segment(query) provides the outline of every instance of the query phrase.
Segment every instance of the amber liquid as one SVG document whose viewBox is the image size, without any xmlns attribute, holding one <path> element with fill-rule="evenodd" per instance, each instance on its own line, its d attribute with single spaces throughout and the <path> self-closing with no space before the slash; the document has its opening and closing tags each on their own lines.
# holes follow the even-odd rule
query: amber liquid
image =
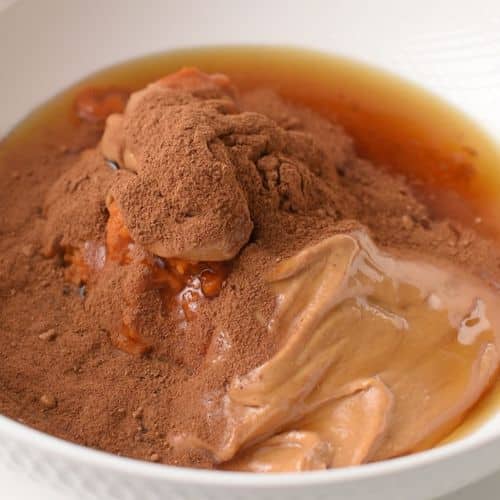
<svg viewBox="0 0 500 500">
<path fill-rule="evenodd" d="M 36 110 L 13 131 L 0 145 L 0 163 L 4 154 L 11 149 L 37 147 L 50 136 L 62 141 L 73 133 L 78 124 L 74 117 L 73 102 L 79 91 L 90 86 L 96 87 L 117 86 L 132 91 L 184 66 L 195 66 L 207 72 L 222 72 L 227 74 L 240 89 L 269 86 L 288 99 L 307 105 L 327 117 L 337 119 L 354 138 L 358 153 L 385 168 L 404 174 L 437 216 L 445 215 L 474 226 L 486 234 L 500 235 L 500 224 L 496 221 L 500 211 L 500 147 L 476 124 L 460 112 L 424 90 L 390 74 L 351 60 L 297 49 L 246 46 L 226 48 L 219 47 L 183 50 L 153 55 L 119 64 L 90 76 L 57 96 Z M 469 415 L 464 423 L 451 437 L 456 438 L 475 429 L 500 406 L 500 384 L 497 384 Z"/>
</svg>

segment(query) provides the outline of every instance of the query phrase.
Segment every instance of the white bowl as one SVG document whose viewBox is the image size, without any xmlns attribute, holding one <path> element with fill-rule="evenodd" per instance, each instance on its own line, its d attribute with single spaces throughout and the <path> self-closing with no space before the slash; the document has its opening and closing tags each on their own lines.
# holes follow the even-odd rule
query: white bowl
<svg viewBox="0 0 500 500">
<path fill-rule="evenodd" d="M 329 51 L 368 61 L 415 81 L 441 95 L 472 116 L 496 137 L 500 137 L 500 4 L 497 0 L 468 2 L 453 0 L 406 2 L 386 0 L 369 1 L 353 0 L 293 2 L 287 1 L 160 1 L 137 2 L 116 0 L 79 2 L 57 0 L 8 2 L 0 2 L 0 79 L 0 138 L 36 105 L 76 80 L 102 67 L 143 54 L 185 46 L 232 43 L 292 44 Z M 40 480 L 77 491 L 79 498 L 132 500 L 155 499 L 274 499 L 427 499 L 447 493 L 500 468 L 500 416 L 498 412 L 468 438 L 429 451 L 389 461 L 352 468 L 297 474 L 268 475 L 205 471 L 171 467 L 130 460 L 77 446 L 46 435 L 0 416 L 0 462 L 22 470 Z"/>
</svg>

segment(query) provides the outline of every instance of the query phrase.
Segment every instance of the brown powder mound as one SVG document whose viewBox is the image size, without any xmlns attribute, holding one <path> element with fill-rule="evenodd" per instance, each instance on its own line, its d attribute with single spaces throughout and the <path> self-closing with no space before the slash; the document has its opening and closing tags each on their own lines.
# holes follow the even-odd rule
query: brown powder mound
<svg viewBox="0 0 500 500">
<path fill-rule="evenodd" d="M 163 257 L 180 257 L 197 260 L 224 260 L 234 257 L 247 241 L 253 227 L 257 231 L 269 226 L 278 210 L 294 213 L 307 213 L 319 209 L 335 216 L 337 200 L 345 196 L 336 189 L 335 167 L 344 161 L 348 153 L 340 148 L 350 141 L 339 130 L 326 122 L 315 126 L 310 114 L 305 113 L 305 131 L 283 129 L 265 115 L 249 112 L 239 112 L 234 101 L 227 96 L 225 87 L 210 86 L 211 92 L 194 92 L 191 87 L 198 77 L 198 84 L 204 91 L 207 77 L 187 69 L 176 77 L 189 79 L 187 88 L 172 87 L 166 78 L 133 95 L 123 116 L 111 115 L 101 145 L 104 156 L 136 174 L 120 177 L 108 193 L 119 205 L 134 240 L 154 253 Z M 318 142 L 312 132 L 321 129 Z"/>
<path fill-rule="evenodd" d="M 292 139 L 288 147 L 289 153 L 308 165 L 311 171 L 334 185 L 337 179 L 337 173 L 336 168 L 341 168 L 354 154 L 352 139 L 345 134 L 340 126 L 324 119 L 316 113 L 309 109 L 289 103 L 277 98 L 276 93 L 267 89 L 256 89 L 241 96 L 238 101 L 242 109 L 262 114 L 270 118 L 281 127 L 288 131 L 288 136 Z"/>
<path fill-rule="evenodd" d="M 276 262 L 332 234 L 365 225 L 379 244 L 446 258 L 462 264 L 493 285 L 500 280 L 500 255 L 494 244 L 454 221 L 432 219 L 427 208 L 416 200 L 405 180 L 391 175 L 357 157 L 349 137 L 340 128 L 307 109 L 285 102 L 271 91 L 257 90 L 240 96 L 223 76 L 210 77 L 188 70 L 165 79 L 132 96 L 123 115 L 112 115 L 99 147 L 92 123 L 81 123 L 80 132 L 65 140 L 65 151 L 43 145 L 26 155 L 16 151 L 1 164 L 0 192 L 0 412 L 65 439 L 128 456 L 190 466 L 214 467 L 214 458 L 202 451 L 177 448 L 171 436 L 191 432 L 207 442 L 218 442 L 225 423 L 216 403 L 232 378 L 266 362 L 283 341 L 282 334 L 267 327 L 275 307 L 275 298 L 263 276 Z M 184 324 L 165 305 L 163 291 L 151 285 L 156 256 L 212 261 L 232 258 L 231 269 L 217 296 L 195 300 L 194 313 Z M 85 290 L 70 283 L 62 259 L 43 257 L 39 250 L 78 250 L 86 263 L 89 242 L 93 257 L 106 242 L 109 207 L 115 200 L 133 240 L 130 262 L 121 263 L 108 257 L 87 275 Z M 116 348 L 112 339 L 123 320 L 134 327 L 150 348 L 143 355 L 133 355 Z M 114 172 L 104 160 L 113 160 L 121 169 Z M 15 179 L 6 171 L 8 166 L 21 174 Z M 96 146 L 78 156 L 79 148 Z"/>
<path fill-rule="evenodd" d="M 86 150 L 81 156 L 56 182 L 47 195 L 44 206 L 47 220 L 44 230 L 45 249 L 47 253 L 52 254 L 58 247 L 79 246 L 88 241 L 97 241 L 102 240 L 107 218 L 107 213 L 104 201 L 106 194 L 117 176 L 106 165 L 104 160 L 97 150 Z"/>
<path fill-rule="evenodd" d="M 127 176 L 114 185 L 109 195 L 117 200 L 134 240 L 159 255 L 166 257 L 182 256 L 196 260 L 224 260 L 233 257 L 247 240 L 252 229 L 246 200 L 227 158 L 217 157 L 211 152 L 210 145 L 222 131 L 220 122 L 225 113 L 229 112 L 223 101 L 215 99 L 200 99 L 182 90 L 174 90 L 156 83 L 132 99 L 119 126 L 123 132 L 114 140 L 122 143 L 125 159 L 112 158 L 129 169 L 132 157 L 136 174 Z M 108 139 L 108 134 L 116 135 L 113 126 L 116 122 L 109 121 L 103 144 L 103 153 L 110 158 L 114 149 L 108 146 L 114 139 Z M 159 143 L 158 137 L 166 138 Z"/>
</svg>

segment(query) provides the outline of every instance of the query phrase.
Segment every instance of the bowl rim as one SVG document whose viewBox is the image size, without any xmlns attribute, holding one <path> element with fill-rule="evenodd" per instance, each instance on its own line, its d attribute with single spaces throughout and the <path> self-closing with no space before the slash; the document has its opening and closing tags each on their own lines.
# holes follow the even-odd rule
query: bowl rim
<svg viewBox="0 0 500 500">
<path fill-rule="evenodd" d="M 316 471 L 267 473 L 240 472 L 217 470 L 211 470 L 160 464 L 122 456 L 81 445 L 46 433 L 19 422 L 0 413 L 0 435 L 8 436 L 9 440 L 21 442 L 27 446 L 68 459 L 84 463 L 92 467 L 97 467 L 123 473 L 128 472 L 145 479 L 174 482 L 180 484 L 193 484 L 214 486 L 282 488 L 284 483 L 288 486 L 304 486 L 339 483 L 386 477 L 395 474 L 443 462 L 493 443 L 500 445 L 500 428 L 490 433 L 478 435 L 474 432 L 449 443 L 439 444 L 433 448 L 403 456 L 377 462 L 348 467 Z M 463 114 L 465 118 L 481 129 L 492 142 L 499 144 L 498 140 L 488 127 L 484 127 L 482 123 L 428 88 L 395 72 L 363 60 L 338 54 L 319 48 L 288 44 L 231 44 L 190 45 L 172 48 L 167 50 L 153 51 L 116 61 L 76 80 L 41 102 L 25 114 L 11 127 L 7 131 L 5 137 L 42 104 L 73 87 L 93 74 L 119 65 L 124 62 L 139 59 L 161 53 L 187 51 L 197 48 L 239 48 L 243 47 L 284 48 L 305 52 L 322 57 L 334 55 L 337 59 L 347 59 L 399 79 L 411 87 L 424 89 L 430 97 L 446 103 L 453 109 Z M 494 413 L 484 422 L 486 423 L 493 417 Z"/>
<path fill-rule="evenodd" d="M 160 464 L 121 456 L 81 445 L 44 433 L 0 414 L 0 435 L 8 435 L 10 440 L 16 440 L 46 452 L 59 455 L 63 458 L 81 462 L 92 467 L 97 467 L 123 473 L 131 473 L 144 479 L 162 480 L 182 484 L 193 484 L 214 486 L 282 488 L 284 483 L 288 486 L 304 486 L 339 483 L 380 478 L 446 461 L 467 452 L 473 451 L 495 442 L 500 443 L 500 429 L 493 435 L 478 435 L 474 433 L 450 443 L 443 444 L 431 449 L 392 459 L 349 467 L 316 471 L 268 473 L 239 472 L 201 469 Z"/>
</svg>

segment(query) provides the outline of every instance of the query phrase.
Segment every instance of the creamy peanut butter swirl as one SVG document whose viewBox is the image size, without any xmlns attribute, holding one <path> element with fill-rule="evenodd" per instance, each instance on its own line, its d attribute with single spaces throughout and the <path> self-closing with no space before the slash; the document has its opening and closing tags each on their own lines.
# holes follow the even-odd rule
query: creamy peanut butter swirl
<svg viewBox="0 0 500 500">
<path fill-rule="evenodd" d="M 401 455 L 431 446 L 453 429 L 488 387 L 497 373 L 499 362 L 497 333 L 500 329 L 500 314 L 495 305 L 497 298 L 483 283 L 454 266 L 400 258 L 381 252 L 363 232 L 333 236 L 279 264 L 269 278 L 277 293 L 278 307 L 269 328 L 287 332 L 286 340 L 275 356 L 263 365 L 232 382 L 224 400 L 224 410 L 227 417 L 227 435 L 218 448 L 211 450 L 224 468 L 253 471 L 292 471 L 347 466 Z"/>
</svg>

